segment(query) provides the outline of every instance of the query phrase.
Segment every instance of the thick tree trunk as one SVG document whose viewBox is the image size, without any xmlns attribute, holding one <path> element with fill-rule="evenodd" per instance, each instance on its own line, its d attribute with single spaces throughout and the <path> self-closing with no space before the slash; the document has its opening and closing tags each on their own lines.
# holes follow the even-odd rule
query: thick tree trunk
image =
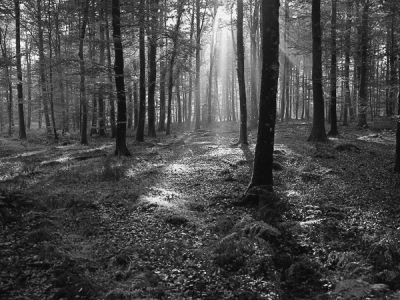
<svg viewBox="0 0 400 300">
<path fill-rule="evenodd" d="M 117 105 L 118 109 L 117 114 L 116 142 L 115 155 L 121 156 L 122 155 L 126 156 L 130 156 L 130 153 L 127 147 L 126 142 L 126 126 L 127 128 L 126 103 L 125 87 L 124 78 L 124 65 L 123 50 L 121 34 L 120 15 L 120 0 L 112 0 L 112 17 L 113 35 L 115 58 L 114 66 L 115 78 L 115 82 L 117 94 Z"/>
<path fill-rule="evenodd" d="M 328 136 L 338 136 L 337 119 L 337 114 L 336 110 L 337 106 L 337 71 L 336 36 L 337 4 L 337 0 L 332 0 L 331 21 L 331 75 L 330 73 L 331 79 L 331 84 L 330 89 L 331 87 L 330 111 L 330 122 L 331 127 Z"/>
<path fill-rule="evenodd" d="M 238 74 L 239 93 L 240 99 L 240 130 L 239 143 L 243 145 L 248 145 L 247 134 L 247 117 L 246 94 L 245 82 L 244 67 L 244 54 L 243 31 L 243 0 L 237 0 L 237 56 L 238 56 L 237 60 L 238 66 L 237 70 Z"/>
<path fill-rule="evenodd" d="M 17 81 L 18 79 L 17 86 L 18 106 L 19 120 L 19 139 L 26 139 L 26 134 L 24 114 L 23 99 L 22 75 L 21 54 L 20 22 L 20 0 L 14 0 L 15 8 L 15 23 L 16 43 L 15 41 L 16 48 L 16 52 L 17 74 Z"/>
<path fill-rule="evenodd" d="M 324 106 L 324 102 L 322 86 L 322 55 L 321 42 L 322 38 L 321 27 L 320 20 L 321 22 L 321 12 L 320 7 L 321 5 L 320 0 L 312 0 L 312 21 L 313 53 L 312 52 L 313 60 L 312 74 L 313 96 L 313 101 L 314 105 L 313 110 L 313 121 L 312 130 L 310 135 L 307 141 L 318 142 L 325 142 L 327 139 L 325 128 Z"/>
<path fill-rule="evenodd" d="M 262 63 L 261 88 L 260 95 L 260 109 L 258 127 L 257 141 L 255 151 L 253 173 L 249 187 L 258 186 L 262 186 L 272 190 L 273 182 L 273 174 L 272 170 L 273 164 L 274 139 L 276 118 L 276 107 L 279 72 L 279 0 L 264 0 L 261 4 L 263 18 L 262 19 L 262 52 L 263 56 Z"/>
</svg>

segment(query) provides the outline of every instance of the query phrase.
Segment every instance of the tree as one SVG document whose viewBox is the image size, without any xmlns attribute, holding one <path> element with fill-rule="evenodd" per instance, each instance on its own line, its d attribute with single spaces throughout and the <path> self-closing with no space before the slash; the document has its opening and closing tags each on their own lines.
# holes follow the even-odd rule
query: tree
<svg viewBox="0 0 400 300">
<path fill-rule="evenodd" d="M 344 48 L 345 63 L 344 64 L 344 79 L 345 99 L 343 117 L 343 125 L 346 126 L 348 125 L 348 116 L 349 110 L 351 103 L 350 80 L 350 67 L 351 59 L 350 61 L 351 43 L 351 30 L 352 18 L 351 14 L 352 4 L 350 0 L 347 4 L 346 21 Z"/>
<path fill-rule="evenodd" d="M 331 126 L 330 130 L 328 134 L 330 136 L 338 136 L 337 119 L 336 105 L 337 99 L 337 95 L 336 91 L 337 87 L 337 69 L 336 38 L 336 32 L 337 10 L 337 0 L 331 0 L 332 5 L 331 16 L 331 75 L 330 73 L 331 79 L 331 84 L 330 89 L 331 87 L 330 111 L 330 120 Z"/>
<path fill-rule="evenodd" d="M 170 57 L 169 65 L 168 88 L 168 97 L 167 118 L 167 122 L 166 133 L 168 136 L 171 132 L 171 128 L 172 116 L 171 117 L 172 109 L 172 91 L 174 83 L 174 72 L 175 60 L 177 55 L 178 47 L 178 42 L 180 30 L 182 15 L 184 11 L 184 7 L 185 1 L 179 1 L 178 3 L 176 24 L 175 24 L 173 32 L 171 33 L 172 37 L 172 51 Z"/>
<path fill-rule="evenodd" d="M 115 58 L 114 66 L 115 78 L 115 82 L 117 94 L 117 109 L 118 107 L 117 115 L 116 138 L 116 142 L 115 155 L 121 156 L 122 155 L 126 156 L 130 156 L 130 153 L 127 147 L 126 142 L 126 129 L 127 125 L 126 106 L 125 84 L 124 81 L 124 65 L 123 50 L 121 33 L 120 16 L 120 0 L 112 0 L 112 17 L 113 35 Z"/>
<path fill-rule="evenodd" d="M 250 183 L 250 187 L 257 186 L 262 186 L 272 190 L 273 182 L 273 173 L 272 175 L 274 141 L 276 117 L 276 110 L 277 94 L 279 75 L 279 7 L 280 5 L 279 0 L 265 0 L 261 2 L 262 20 L 262 63 L 261 86 L 259 106 L 259 115 L 257 141 L 255 151 L 253 173 L 252 178 Z"/>
<path fill-rule="evenodd" d="M 16 51 L 17 73 L 17 80 L 18 78 L 17 87 L 18 104 L 19 120 L 19 139 L 26 139 L 26 133 L 24 117 L 23 98 L 22 75 L 21 57 L 20 28 L 20 4 L 19 0 L 14 0 L 15 8 L 16 40 Z"/>
<path fill-rule="evenodd" d="M 87 109 L 86 86 L 85 79 L 85 75 L 86 71 L 84 58 L 83 53 L 83 47 L 85 35 L 86 28 L 88 20 L 89 0 L 85 0 L 83 11 L 83 18 L 80 30 L 80 34 L 79 36 L 80 40 L 79 47 L 79 53 L 78 53 L 80 65 L 80 80 L 81 108 L 82 112 L 81 125 L 81 144 L 85 145 L 88 144 L 87 135 L 87 116 L 88 118 Z"/>
<path fill-rule="evenodd" d="M 246 145 L 248 144 L 247 129 L 247 118 L 246 95 L 245 79 L 244 70 L 244 54 L 243 31 L 243 0 L 237 0 L 237 61 L 238 65 L 237 69 L 238 77 L 239 92 L 240 112 L 240 129 L 239 144 Z"/>
<path fill-rule="evenodd" d="M 360 45 L 361 57 L 360 74 L 359 97 L 358 125 L 360 127 L 368 127 L 367 120 L 368 99 L 367 90 L 367 85 L 368 51 L 368 26 L 369 4 L 369 0 L 363 0 L 362 15 L 361 22 Z"/>
<path fill-rule="evenodd" d="M 202 24 L 200 9 L 200 0 L 196 0 L 196 55 L 195 53 L 196 59 L 196 65 L 195 88 L 195 128 L 196 130 L 200 129 L 200 120 L 201 116 L 200 107 L 200 77 L 201 59 L 200 55 L 201 47 L 201 42 Z"/>
<path fill-rule="evenodd" d="M 321 42 L 322 38 L 321 25 L 321 5 L 320 0 L 312 0 L 312 58 L 313 62 L 312 73 L 313 99 L 314 106 L 313 109 L 313 121 L 311 133 L 307 141 L 318 142 L 325 142 L 327 139 L 325 128 L 324 106 L 324 102 L 322 86 L 322 51 Z"/>
<path fill-rule="evenodd" d="M 149 42 L 148 59 L 149 63 L 148 80 L 148 134 L 151 138 L 156 136 L 155 123 L 155 92 L 157 72 L 157 60 L 156 62 L 157 54 L 157 34 L 158 12 L 159 0 L 151 0 L 150 3 L 151 18 L 151 22 L 149 28 Z"/>
<path fill-rule="evenodd" d="M 144 142 L 144 134 L 146 106 L 146 73 L 145 50 L 145 1 L 141 0 L 139 6 L 140 4 L 139 31 L 139 66 L 140 70 L 139 79 L 139 113 L 138 124 L 136 134 L 136 140 L 140 142 Z"/>
<path fill-rule="evenodd" d="M 37 0 L 37 14 L 38 36 L 38 41 L 39 63 L 39 71 L 41 90 L 41 96 L 43 104 L 43 111 L 45 119 L 46 129 L 48 135 L 52 134 L 51 133 L 50 122 L 48 104 L 48 95 L 47 91 L 46 72 L 46 65 L 44 51 L 43 23 L 42 16 L 42 0 Z"/>
</svg>

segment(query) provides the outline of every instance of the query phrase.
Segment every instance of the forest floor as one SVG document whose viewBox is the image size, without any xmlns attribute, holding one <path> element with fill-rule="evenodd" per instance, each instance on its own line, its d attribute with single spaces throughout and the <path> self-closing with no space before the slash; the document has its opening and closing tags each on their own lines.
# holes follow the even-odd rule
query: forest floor
<svg viewBox="0 0 400 300">
<path fill-rule="evenodd" d="M 254 209 L 236 205 L 242 197 L 250 180 L 256 132 L 250 132 L 250 147 L 236 147 L 237 130 L 235 124 L 224 124 L 215 129 L 179 133 L 169 138 L 148 139 L 146 143 L 137 143 L 129 136 L 128 144 L 132 157 L 113 157 L 114 144 L 110 139 L 94 138 L 87 147 L 70 137 L 57 144 L 48 143 L 40 133 L 26 141 L 0 137 L 0 299 L 289 299 L 400 299 L 400 176 L 394 174 L 394 133 L 389 131 L 374 132 L 340 127 L 341 136 L 323 144 L 306 143 L 311 124 L 295 122 L 277 126 L 274 173 L 276 197 L 284 203 L 281 218 L 274 222 Z"/>
</svg>

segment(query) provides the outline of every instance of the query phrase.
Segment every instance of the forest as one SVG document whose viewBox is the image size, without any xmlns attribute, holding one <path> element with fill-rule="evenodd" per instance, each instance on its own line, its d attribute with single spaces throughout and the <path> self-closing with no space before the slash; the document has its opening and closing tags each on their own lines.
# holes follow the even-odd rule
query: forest
<svg viewBox="0 0 400 300">
<path fill-rule="evenodd" d="M 400 299 L 400 0 L 1 0 L 0 9 L 0 299 L 239 299 L 243 300 L 270 299 Z"/>
</svg>

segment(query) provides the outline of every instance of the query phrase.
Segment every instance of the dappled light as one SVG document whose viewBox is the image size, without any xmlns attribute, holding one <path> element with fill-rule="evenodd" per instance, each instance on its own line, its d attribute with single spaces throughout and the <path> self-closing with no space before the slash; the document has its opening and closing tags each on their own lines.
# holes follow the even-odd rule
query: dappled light
<svg viewBox="0 0 400 300">
<path fill-rule="evenodd" d="M 400 299 L 400 100 L 399 96 L 400 0 L 323 1 L 279 0 L 79 0 L 0 0 L 0 298 L 13 300 L 44 299 L 60 300 L 195 299 L 248 300 L 333 299 Z"/>
</svg>

